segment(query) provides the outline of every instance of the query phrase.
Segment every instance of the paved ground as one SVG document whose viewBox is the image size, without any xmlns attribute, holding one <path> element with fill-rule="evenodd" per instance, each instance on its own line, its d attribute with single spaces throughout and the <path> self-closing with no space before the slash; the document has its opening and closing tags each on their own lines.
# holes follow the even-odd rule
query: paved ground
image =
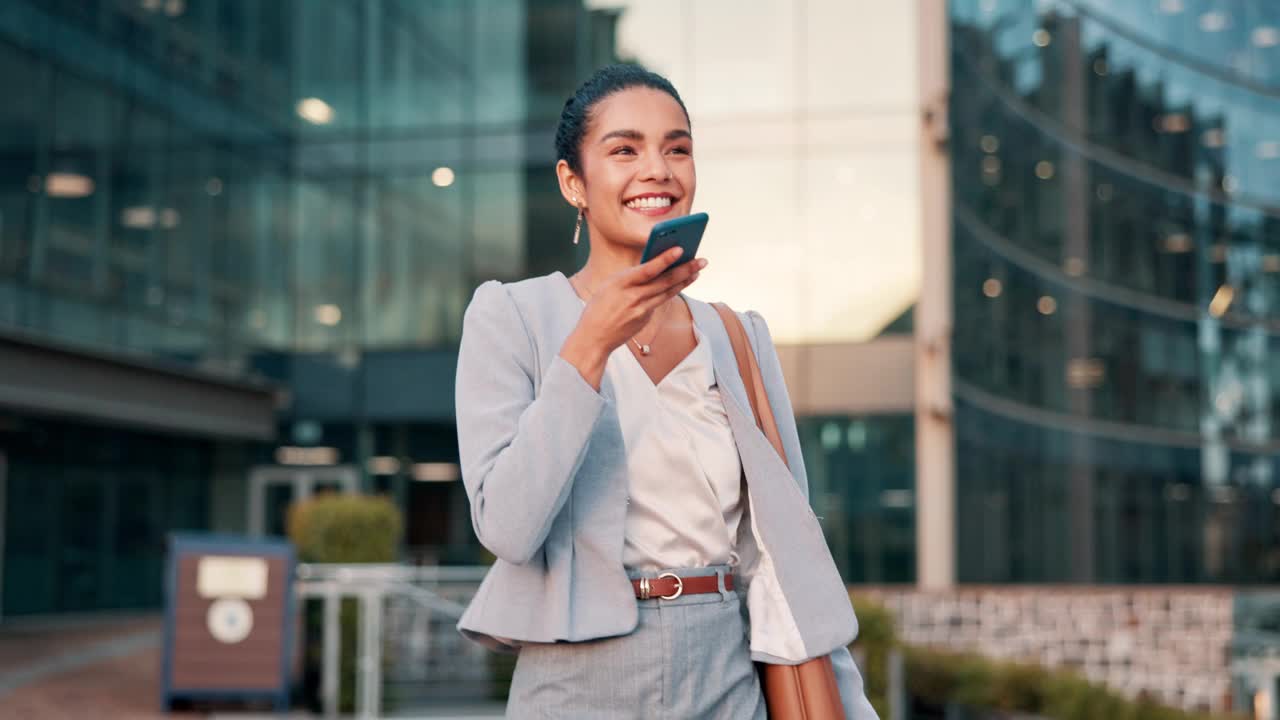
<svg viewBox="0 0 1280 720">
<path fill-rule="evenodd" d="M 7 622 L 0 626 L 0 720 L 83 720 L 87 719 L 142 720 L 213 718 L 220 720 L 279 720 L 280 715 L 229 708 L 203 708 L 170 713 L 161 712 L 159 695 L 161 624 L 159 615 L 59 619 L 55 623 Z M 458 707 L 442 707 L 417 715 L 395 715 L 399 718 L 463 719 L 502 718 L 503 710 L 501 703 Z M 289 718 L 312 718 L 306 713 L 290 713 Z"/>
<path fill-rule="evenodd" d="M 146 720 L 184 717 L 181 713 L 161 714 L 159 706 L 160 617 L 138 616 L 39 625 L 6 623 L 0 630 L 0 719 L 118 718 L 122 720 Z M 190 719 L 201 715 L 185 713 Z"/>
</svg>

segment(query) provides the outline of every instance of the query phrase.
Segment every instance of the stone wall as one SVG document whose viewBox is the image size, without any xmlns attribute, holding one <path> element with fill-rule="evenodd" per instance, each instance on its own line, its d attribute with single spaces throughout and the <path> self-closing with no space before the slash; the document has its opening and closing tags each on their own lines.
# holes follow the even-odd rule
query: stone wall
<svg viewBox="0 0 1280 720">
<path fill-rule="evenodd" d="M 1230 589 L 1208 588 L 1094 587 L 971 587 L 942 592 L 926 592 L 911 588 L 853 587 L 853 594 L 879 600 L 895 614 L 900 636 L 910 644 L 976 651 L 988 657 L 1036 662 L 1053 667 L 1070 667 L 1131 697 L 1143 691 L 1167 704 L 1187 709 L 1226 710 L 1231 692 L 1230 652 L 1233 633 L 1233 594 Z"/>
</svg>

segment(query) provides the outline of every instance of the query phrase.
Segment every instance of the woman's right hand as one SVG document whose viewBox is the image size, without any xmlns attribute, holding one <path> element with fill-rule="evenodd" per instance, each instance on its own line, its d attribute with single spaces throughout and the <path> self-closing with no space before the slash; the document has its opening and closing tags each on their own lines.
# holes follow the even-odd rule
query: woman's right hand
<svg viewBox="0 0 1280 720">
<path fill-rule="evenodd" d="M 627 342 L 644 328 L 657 308 L 680 293 L 697 279 L 700 271 L 706 264 L 706 259 L 696 259 L 663 274 L 684 252 L 678 246 L 647 262 L 614 274 L 600 283 L 594 290 L 577 325 L 560 351 L 560 356 L 577 368 L 587 382 L 599 390 L 605 364 L 612 351 Z"/>
</svg>

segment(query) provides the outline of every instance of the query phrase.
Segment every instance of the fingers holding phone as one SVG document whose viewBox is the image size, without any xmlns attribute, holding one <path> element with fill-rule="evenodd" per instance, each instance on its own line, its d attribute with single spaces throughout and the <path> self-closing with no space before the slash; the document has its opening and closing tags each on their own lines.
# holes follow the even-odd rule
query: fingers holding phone
<svg viewBox="0 0 1280 720">
<path fill-rule="evenodd" d="M 677 295 L 696 281 L 701 271 L 709 262 L 702 257 L 679 265 L 674 264 L 683 253 L 682 249 L 677 247 L 636 268 L 637 272 L 636 286 L 644 299 L 644 306 L 650 311 Z M 667 257 L 675 255 L 674 259 L 667 261 Z"/>
</svg>

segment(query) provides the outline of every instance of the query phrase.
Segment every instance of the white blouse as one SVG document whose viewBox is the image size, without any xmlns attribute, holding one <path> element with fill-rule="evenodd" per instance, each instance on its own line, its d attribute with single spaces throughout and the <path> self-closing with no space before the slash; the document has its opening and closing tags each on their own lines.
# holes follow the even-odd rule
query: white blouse
<svg viewBox="0 0 1280 720">
<path fill-rule="evenodd" d="M 750 627 L 750 649 L 798 662 L 806 657 L 804 647 L 788 609 L 768 553 L 762 551 L 743 480 L 740 459 L 714 373 L 709 342 L 695 326 L 696 348 L 655 385 L 628 347 L 619 347 L 606 365 L 622 432 L 629 478 L 629 496 L 625 527 L 623 561 L 627 568 L 655 570 L 725 564 L 733 567 L 736 588 L 745 593 Z"/>
<path fill-rule="evenodd" d="M 657 570 L 725 564 L 735 566 L 740 562 L 735 546 L 743 510 L 740 460 L 714 374 L 709 343 L 695 327 L 697 346 L 655 385 L 628 347 L 619 346 L 606 365 L 625 449 L 629 481 L 628 507 L 625 522 L 623 563 L 628 569 Z"/>
</svg>

